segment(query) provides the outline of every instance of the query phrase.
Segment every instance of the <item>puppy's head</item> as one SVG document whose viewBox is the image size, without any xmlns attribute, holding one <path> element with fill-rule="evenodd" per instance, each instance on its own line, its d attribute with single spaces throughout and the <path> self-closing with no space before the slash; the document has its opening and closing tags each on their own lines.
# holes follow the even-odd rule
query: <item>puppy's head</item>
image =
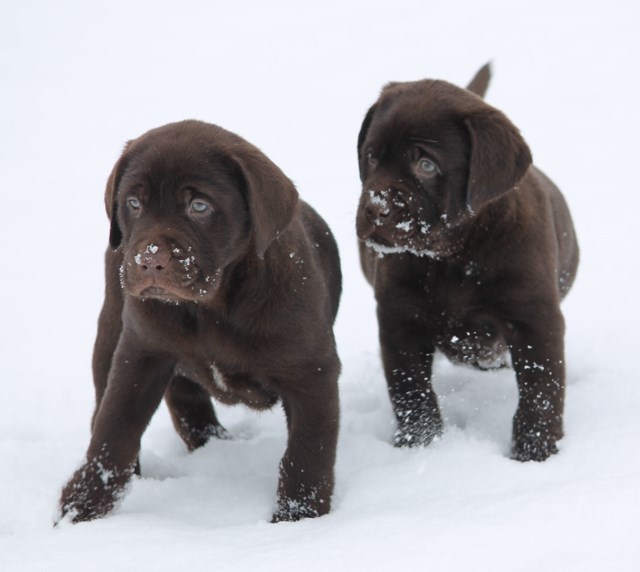
<svg viewBox="0 0 640 572">
<path fill-rule="evenodd" d="M 217 126 L 195 121 L 185 121 L 154 129 L 127 144 L 107 183 L 104 203 L 111 223 L 109 242 L 112 249 L 122 248 L 121 285 L 130 296 L 174 302 L 213 300 L 220 288 L 227 269 L 249 256 L 262 258 L 271 244 L 293 219 L 299 196 L 290 180 L 260 151 L 239 137 Z"/>
<path fill-rule="evenodd" d="M 443 81 L 425 80 L 416 82 L 390 84 L 384 88 L 379 99 L 369 110 L 364 120 L 358 139 L 359 166 L 363 189 L 357 216 L 358 237 L 380 253 L 404 252 L 441 257 L 451 255 L 462 248 L 465 234 L 464 230 L 485 206 L 513 189 L 524 175 L 531 163 L 530 151 L 517 129 L 503 114 L 472 93 Z"/>
</svg>

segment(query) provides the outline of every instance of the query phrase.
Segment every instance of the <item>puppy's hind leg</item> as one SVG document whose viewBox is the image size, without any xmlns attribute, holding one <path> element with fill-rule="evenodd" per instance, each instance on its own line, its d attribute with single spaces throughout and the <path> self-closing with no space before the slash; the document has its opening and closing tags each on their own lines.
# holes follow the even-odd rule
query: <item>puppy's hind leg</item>
<svg viewBox="0 0 640 572">
<path fill-rule="evenodd" d="M 197 384 L 185 377 L 179 376 L 172 380 L 165 394 L 165 400 L 169 409 L 174 426 L 176 430 L 191 452 L 204 445 L 212 437 L 227 439 L 231 437 L 217 419 L 209 393 Z"/>
</svg>

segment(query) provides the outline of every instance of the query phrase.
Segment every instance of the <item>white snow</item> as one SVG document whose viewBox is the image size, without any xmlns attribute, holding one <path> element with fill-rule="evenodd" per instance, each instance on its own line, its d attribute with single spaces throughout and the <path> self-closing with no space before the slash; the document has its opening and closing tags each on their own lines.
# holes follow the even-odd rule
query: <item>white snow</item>
<svg viewBox="0 0 640 572">
<path fill-rule="evenodd" d="M 379 206 L 383 209 L 381 214 L 388 214 L 389 212 L 388 202 L 387 198 L 388 198 L 389 191 L 382 191 L 378 192 L 374 190 L 368 190 L 369 197 L 369 201 L 372 205 Z"/>
<path fill-rule="evenodd" d="M 432 258 L 438 258 L 437 253 L 426 249 L 420 250 L 405 245 L 399 246 L 390 246 L 382 245 L 368 239 L 365 244 L 377 253 L 379 257 L 383 257 L 384 255 L 404 253 L 409 253 L 419 257 L 426 256 Z"/>
<path fill-rule="evenodd" d="M 229 389 L 222 374 L 216 364 L 211 364 L 210 368 L 211 370 L 213 380 L 215 384 L 221 391 L 225 392 L 229 391 Z"/>
<path fill-rule="evenodd" d="M 105 3 L 32 1 L 0 3 L 0 166 L 3 202 L 0 211 L 0 245 L 29 264 L 2 271 L 0 306 L 0 570 L 9 572 L 93 570 L 250 571 L 257 570 L 636 571 L 640 560 L 637 529 L 640 521 L 640 385 L 637 372 L 640 211 L 636 164 L 640 151 L 639 3 L 632 1 L 557 0 L 424 2 L 420 0 L 293 2 L 112 1 Z M 286 426 L 281 410 L 258 414 L 243 408 L 216 408 L 234 440 L 217 440 L 189 455 L 162 405 L 142 440 L 142 478 L 134 481 L 109 517 L 87 524 L 51 526 L 60 489 L 85 456 L 94 396 L 91 380 L 91 352 L 104 286 L 103 256 L 109 232 L 102 196 L 106 180 L 125 142 L 156 126 L 187 117 L 214 122 L 256 143 L 295 182 L 300 192 L 328 221 L 340 245 L 344 276 L 344 294 L 336 330 L 341 360 L 341 427 L 332 513 L 319 519 L 271 525 L 279 461 L 286 445 Z M 583 258 L 575 286 L 565 302 L 567 388 L 565 431 L 559 454 L 542 464 L 520 464 L 507 458 L 517 393 L 512 371 L 476 372 L 436 360 L 435 384 L 445 419 L 444 436 L 426 449 L 398 450 L 390 445 L 395 427 L 378 356 L 374 297 L 360 271 L 354 228 L 360 188 L 355 147 L 361 120 L 387 81 L 437 77 L 463 85 L 489 59 L 495 67 L 487 99 L 513 119 L 531 146 L 536 162 L 563 190 L 576 220 Z"/>
<path fill-rule="evenodd" d="M 145 263 L 149 263 L 150 258 L 148 254 L 156 254 L 160 248 L 156 245 L 152 243 L 147 245 L 143 252 L 140 252 L 135 255 L 134 259 L 137 265 L 142 265 L 143 261 L 143 255 L 146 255 L 144 259 Z"/>
</svg>

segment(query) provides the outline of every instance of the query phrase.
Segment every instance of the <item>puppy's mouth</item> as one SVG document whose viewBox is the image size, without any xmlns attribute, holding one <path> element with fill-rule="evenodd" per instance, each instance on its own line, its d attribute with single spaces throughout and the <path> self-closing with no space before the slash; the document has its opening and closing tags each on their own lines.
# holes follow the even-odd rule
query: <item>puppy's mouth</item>
<svg viewBox="0 0 640 572">
<path fill-rule="evenodd" d="M 380 259 L 386 255 L 408 253 L 420 257 L 426 256 L 427 257 L 436 259 L 440 257 L 439 253 L 428 249 L 421 249 L 408 245 L 393 245 L 391 246 L 379 243 L 373 240 L 365 240 L 364 243 L 367 247 L 376 252 Z"/>
<path fill-rule="evenodd" d="M 161 287 L 155 286 L 151 286 L 143 289 L 137 296 L 143 299 L 153 299 L 161 301 L 170 302 L 179 302 L 185 299 L 171 291 Z"/>
<path fill-rule="evenodd" d="M 151 282 L 143 281 L 136 284 L 129 284 L 125 289 L 130 296 L 144 300 L 154 300 L 176 304 L 187 302 L 203 302 L 215 294 L 218 288 L 217 279 L 208 279 L 202 284 L 199 282 L 193 281 L 189 283 L 171 284 L 170 281 L 155 281 Z"/>
</svg>

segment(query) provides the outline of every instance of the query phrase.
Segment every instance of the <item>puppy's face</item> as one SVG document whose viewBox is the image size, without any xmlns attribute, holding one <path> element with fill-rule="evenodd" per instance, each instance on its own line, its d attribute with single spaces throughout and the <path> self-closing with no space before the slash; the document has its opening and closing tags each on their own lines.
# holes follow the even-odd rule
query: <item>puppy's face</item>
<svg viewBox="0 0 640 572">
<path fill-rule="evenodd" d="M 252 171 L 275 169 L 271 175 L 277 180 L 281 175 L 278 169 L 254 148 L 235 136 L 216 127 L 196 122 L 185 122 L 156 129 L 129 143 L 110 178 L 105 199 L 111 220 L 111 246 L 123 250 L 123 262 L 120 270 L 121 286 L 130 296 L 176 303 L 187 301 L 204 302 L 212 301 L 221 287 L 226 270 L 237 261 L 249 256 L 262 255 L 279 230 L 287 225 L 292 213 L 265 207 L 263 201 L 282 199 L 291 211 L 298 198 L 293 189 L 286 190 L 287 179 L 282 175 L 281 187 L 257 188 Z"/>
<path fill-rule="evenodd" d="M 391 84 L 384 89 L 378 101 L 369 111 L 363 123 L 358 142 L 360 173 L 363 186 L 357 217 L 358 237 L 380 253 L 410 252 L 414 254 L 441 257 L 453 254 L 462 248 L 468 224 L 485 205 L 510 190 L 524 174 L 531 161 L 529 150 L 516 129 L 503 114 L 484 103 L 479 97 L 445 82 L 427 80 L 413 83 Z"/>
<path fill-rule="evenodd" d="M 211 298 L 218 288 L 222 271 L 239 255 L 248 251 L 249 217 L 248 208 L 240 189 L 226 166 L 215 157 L 208 161 L 199 153 L 187 152 L 182 146 L 160 149 L 153 145 L 130 157 L 118 189 L 117 208 L 123 239 L 124 258 L 121 273 L 123 288 L 131 296 L 169 301 L 189 300 L 193 301 Z"/>
</svg>

